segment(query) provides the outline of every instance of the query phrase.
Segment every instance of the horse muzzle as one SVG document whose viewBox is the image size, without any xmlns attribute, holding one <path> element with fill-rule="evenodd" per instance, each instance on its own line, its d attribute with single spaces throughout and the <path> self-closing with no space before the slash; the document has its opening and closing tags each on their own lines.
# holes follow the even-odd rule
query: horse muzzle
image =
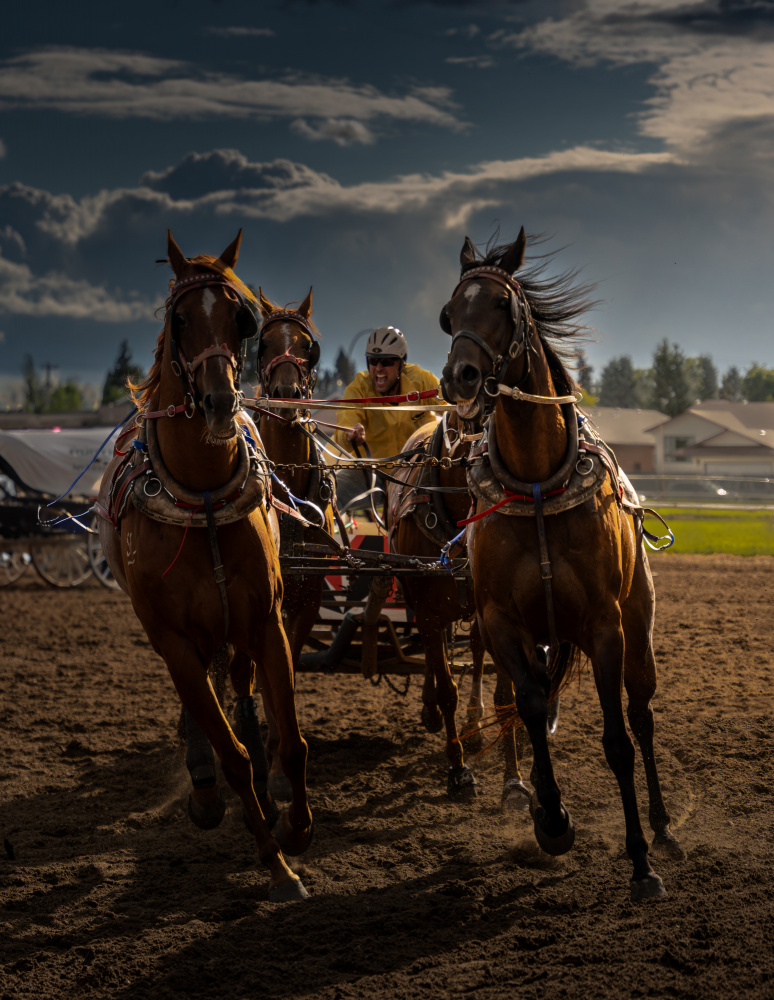
<svg viewBox="0 0 774 1000">
<path fill-rule="evenodd" d="M 444 399 L 448 402 L 456 404 L 457 412 L 461 419 L 470 420 L 476 418 L 483 409 L 482 391 L 483 387 L 483 381 L 481 371 L 474 365 L 464 362 L 453 363 L 449 361 L 442 371 L 441 390 Z"/>
</svg>

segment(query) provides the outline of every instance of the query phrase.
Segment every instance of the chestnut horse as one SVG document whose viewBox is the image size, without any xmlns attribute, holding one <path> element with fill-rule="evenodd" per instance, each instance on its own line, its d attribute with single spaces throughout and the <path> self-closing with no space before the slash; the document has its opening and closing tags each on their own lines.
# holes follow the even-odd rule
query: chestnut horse
<svg viewBox="0 0 774 1000">
<path fill-rule="evenodd" d="M 134 455 L 145 463 L 134 467 L 119 455 L 115 461 L 127 476 L 107 471 L 98 503 L 100 540 L 113 576 L 128 595 L 154 649 L 164 660 L 189 720 L 187 761 L 194 785 L 189 802 L 190 817 L 203 828 L 218 824 L 223 811 L 207 740 L 216 751 L 226 780 L 239 795 L 262 862 L 270 871 L 269 899 L 276 901 L 305 899 L 306 891 L 281 854 L 301 854 L 312 837 L 312 819 L 306 795 L 307 746 L 300 733 L 295 708 L 291 655 L 281 618 L 282 584 L 275 544 L 254 457 L 248 461 L 242 426 L 252 422 L 238 409 L 243 340 L 257 332 L 250 291 L 234 274 L 242 232 L 218 258 L 204 253 L 188 260 L 168 233 L 168 259 L 174 273 L 154 363 L 147 378 L 133 390 L 140 411 Z M 280 758 L 292 787 L 292 801 L 270 832 L 264 813 L 274 809 L 269 796 L 256 797 L 251 756 L 259 763 L 262 752 L 252 691 L 255 669 L 280 731 Z M 237 652 L 231 663 L 231 680 L 236 694 L 241 742 L 231 729 L 208 677 L 208 667 L 226 643 Z M 130 496 L 123 508 L 116 498 Z"/>
<path fill-rule="evenodd" d="M 259 307 L 263 320 L 259 335 L 257 358 L 261 396 L 311 401 L 316 378 L 316 368 L 320 355 L 319 335 L 311 320 L 312 289 L 298 308 L 282 308 L 271 301 L 259 289 Z M 279 469 L 273 485 L 274 494 L 283 504 L 293 506 L 298 499 L 306 502 L 297 505 L 299 513 L 314 524 L 333 532 L 332 497 L 335 490 L 331 478 L 321 473 L 322 457 L 311 435 L 297 419 L 302 415 L 295 407 L 261 412 L 258 427 L 267 456 Z M 322 576 L 300 576 L 285 573 L 282 612 L 295 670 L 305 642 L 316 622 L 322 600 L 324 581 Z M 267 744 L 271 762 L 268 788 L 276 797 L 283 798 L 290 792 L 277 755 L 278 731 L 269 709 L 269 734 Z M 295 546 L 302 544 L 308 529 L 291 514 L 280 513 L 280 554 L 291 554 Z"/>
<path fill-rule="evenodd" d="M 650 702 L 657 686 L 653 647 L 654 589 L 644 547 L 641 512 L 636 500 L 623 503 L 616 465 L 601 447 L 582 441 L 580 454 L 573 382 L 552 343 L 578 335 L 577 318 L 588 306 L 585 289 L 573 288 L 571 274 L 550 281 L 538 278 L 546 262 L 517 279 L 512 275 L 522 266 L 526 242 L 523 228 L 516 241 L 479 255 L 468 238 L 461 251 L 461 278 L 441 315 L 441 326 L 453 339 L 442 382 L 443 392 L 463 419 L 474 419 L 491 400 L 496 400 L 487 430 L 488 446 L 481 465 L 469 469 L 469 482 L 477 498 L 477 520 L 469 525 L 468 538 L 478 619 L 484 642 L 498 669 L 514 682 L 518 713 L 526 728 L 533 750 L 531 810 L 536 838 L 546 853 L 558 855 L 571 849 L 575 830 L 555 779 L 547 739 L 548 704 L 563 675 L 577 666 L 581 652 L 590 659 L 604 718 L 602 741 L 606 759 L 619 785 L 626 827 L 626 848 L 633 865 L 632 900 L 662 897 L 667 891 L 651 866 L 634 793 L 634 749 L 625 725 L 621 688 L 627 688 L 629 723 L 642 753 L 650 801 L 649 818 L 656 842 L 681 855 L 661 793 L 654 754 L 654 720 Z"/>
<path fill-rule="evenodd" d="M 472 443 L 481 439 L 481 420 L 463 421 L 453 410 L 439 423 L 419 428 L 404 445 L 405 452 L 424 444 L 424 451 L 408 467 L 397 467 L 392 473 L 403 484 L 389 483 L 387 519 L 391 551 L 405 555 L 439 557 L 441 549 L 460 533 L 456 523 L 467 515 L 470 505 L 465 466 Z M 403 577 L 401 583 L 408 604 L 413 608 L 416 623 L 425 651 L 425 673 L 422 691 L 422 721 L 428 732 L 438 732 L 445 727 L 448 769 L 447 792 L 454 799 L 473 799 L 477 794 L 475 777 L 465 762 L 457 727 L 458 688 L 452 676 L 448 659 L 448 631 L 457 622 L 475 613 L 472 579 L 461 583 L 450 577 Z M 363 673 L 371 677 L 377 668 L 378 617 L 386 599 L 391 579 L 375 578 L 370 590 L 363 621 Z M 504 765 L 502 804 L 520 807 L 531 794 L 520 777 L 513 728 L 498 742 Z M 473 661 L 471 694 L 468 706 L 468 721 L 473 741 L 476 724 L 483 715 L 482 684 L 485 652 L 476 620 L 470 630 L 470 644 Z M 513 701 L 511 680 L 499 675 L 494 702 L 505 707 Z M 440 462 L 438 466 L 427 466 L 423 461 L 430 457 Z"/>
</svg>

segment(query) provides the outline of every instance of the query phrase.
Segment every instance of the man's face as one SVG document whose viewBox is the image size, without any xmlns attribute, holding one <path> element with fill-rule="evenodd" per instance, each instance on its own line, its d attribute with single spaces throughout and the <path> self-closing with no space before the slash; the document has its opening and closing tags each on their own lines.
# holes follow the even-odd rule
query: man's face
<svg viewBox="0 0 774 1000">
<path fill-rule="evenodd" d="M 402 364 L 399 358 L 393 357 L 382 357 L 368 356 L 367 360 L 370 375 L 377 391 L 381 395 L 389 395 L 397 385 L 399 380 Z"/>
</svg>

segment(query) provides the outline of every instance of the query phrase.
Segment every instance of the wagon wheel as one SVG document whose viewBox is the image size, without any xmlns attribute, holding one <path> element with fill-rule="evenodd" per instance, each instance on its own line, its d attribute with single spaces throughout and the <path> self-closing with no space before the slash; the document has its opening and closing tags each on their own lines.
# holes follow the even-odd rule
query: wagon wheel
<svg viewBox="0 0 774 1000">
<path fill-rule="evenodd" d="M 0 587 L 9 585 L 15 582 L 23 575 L 30 563 L 30 554 L 17 550 L 7 551 L 0 551 Z"/>
<path fill-rule="evenodd" d="M 108 589 L 116 590 L 120 589 L 111 571 L 104 554 L 98 533 L 87 535 L 88 561 L 92 571 L 100 583 Z M 96 531 L 97 520 L 96 516 L 91 519 L 90 527 Z"/>
<path fill-rule="evenodd" d="M 30 542 L 30 553 L 33 565 L 44 580 L 55 587 L 68 588 L 80 586 L 88 579 L 92 572 L 89 562 L 87 541 L 83 538 L 74 536 L 71 540 L 50 542 L 36 539 Z"/>
</svg>

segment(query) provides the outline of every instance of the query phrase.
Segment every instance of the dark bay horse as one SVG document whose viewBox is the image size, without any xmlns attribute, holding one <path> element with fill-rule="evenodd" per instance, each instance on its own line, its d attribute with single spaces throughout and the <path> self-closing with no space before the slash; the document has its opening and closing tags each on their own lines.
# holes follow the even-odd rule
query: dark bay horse
<svg viewBox="0 0 774 1000">
<path fill-rule="evenodd" d="M 281 854 L 301 854 L 312 837 L 312 819 L 306 795 L 306 744 L 300 734 L 295 707 L 291 656 L 281 617 L 282 583 L 258 459 L 249 456 L 243 426 L 248 421 L 238 407 L 243 340 L 257 332 L 250 291 L 234 274 L 242 232 L 219 257 L 206 254 L 187 259 L 168 233 L 168 259 L 174 273 L 154 362 L 147 378 L 133 390 L 140 412 L 132 459 L 116 455 L 119 479 L 108 469 L 98 503 L 101 543 L 113 575 L 127 593 L 155 651 L 163 658 L 189 719 L 187 761 L 194 785 L 189 802 L 190 816 L 202 827 L 217 825 L 223 813 L 207 740 L 216 750 L 225 777 L 240 798 L 262 862 L 270 870 L 270 900 L 304 899 L 306 891 Z M 251 762 L 263 754 L 252 692 L 255 669 L 280 731 L 280 758 L 292 787 L 292 802 L 270 831 L 264 812 L 272 814 L 270 797 L 257 798 Z M 231 680 L 237 697 L 239 740 L 225 717 L 208 676 L 209 664 L 226 643 L 237 653 L 231 662 Z"/>
<path fill-rule="evenodd" d="M 515 278 L 524 258 L 526 240 L 523 228 L 516 241 L 479 255 L 468 238 L 461 251 L 461 278 L 441 315 L 441 327 L 454 338 L 442 382 L 443 392 L 463 419 L 472 419 L 494 399 L 481 465 L 469 469 L 469 483 L 477 498 L 477 517 L 467 530 L 478 619 L 485 645 L 499 669 L 514 682 L 517 709 L 533 748 L 531 812 L 538 844 L 554 856 L 571 849 L 575 829 L 554 776 L 547 738 L 548 704 L 562 678 L 577 665 L 581 651 L 590 659 L 604 718 L 602 741 L 606 759 L 619 785 L 626 827 L 626 848 L 633 865 L 632 900 L 665 896 L 664 884 L 651 867 L 638 812 L 633 776 L 635 752 L 623 718 L 622 685 L 628 694 L 627 718 L 642 753 L 650 801 L 649 818 L 656 842 L 681 855 L 661 793 L 654 753 L 654 721 L 650 702 L 657 686 L 652 637 L 655 601 L 636 499 L 625 502 L 615 463 L 598 446 L 579 435 L 573 381 L 554 346 L 580 333 L 575 321 L 588 306 L 587 290 L 574 288 L 570 274 L 551 281 L 539 278 L 543 264 Z"/>
<path fill-rule="evenodd" d="M 261 395 L 276 399 L 311 400 L 320 353 L 319 335 L 311 320 L 312 289 L 296 308 L 277 306 L 259 290 L 259 307 L 262 318 L 257 353 Z M 318 524 L 329 532 L 333 531 L 332 499 L 334 492 L 333 481 L 316 467 L 323 464 L 322 456 L 311 435 L 298 420 L 303 413 L 293 407 L 261 411 L 258 427 L 267 456 L 280 467 L 273 483 L 273 493 L 285 505 L 295 505 L 295 500 L 307 501 L 298 505 L 299 513 L 314 524 Z M 305 576 L 285 573 L 282 612 L 295 669 L 306 640 L 315 624 L 322 599 L 324 583 L 323 576 Z M 271 761 L 268 789 L 280 799 L 289 792 L 276 751 L 279 730 L 268 712 L 269 724 L 268 749 Z M 292 554 L 295 547 L 302 545 L 308 529 L 291 514 L 280 513 L 280 553 Z"/>
<path fill-rule="evenodd" d="M 425 449 L 408 467 L 396 467 L 392 474 L 403 484 L 388 483 L 387 521 L 391 551 L 405 555 L 439 557 L 442 547 L 460 533 L 456 523 L 468 514 L 470 503 L 464 466 L 472 444 L 481 438 L 480 420 L 464 421 L 452 410 L 440 423 L 419 428 L 401 449 L 408 452 L 423 444 Z M 445 728 L 448 763 L 447 792 L 453 799 L 473 798 L 477 794 L 475 777 L 465 761 L 457 726 L 458 688 L 452 676 L 448 658 L 448 634 L 451 626 L 475 613 L 472 580 L 464 582 L 448 577 L 403 577 L 401 584 L 407 601 L 412 608 L 425 652 L 425 673 L 422 691 L 422 721 L 428 731 L 437 732 Z M 377 671 L 378 620 L 391 581 L 375 577 L 370 590 L 363 621 L 363 672 L 370 677 Z M 523 804 L 530 793 L 521 779 L 512 728 L 499 743 L 504 765 L 502 804 Z M 468 708 L 468 724 L 475 724 L 483 715 L 482 684 L 485 652 L 476 620 L 470 630 L 470 644 L 473 660 L 471 693 Z M 513 697 L 511 681 L 500 676 L 494 698 L 497 705 L 510 704 Z M 439 461 L 438 467 L 425 465 L 427 457 Z"/>
</svg>

